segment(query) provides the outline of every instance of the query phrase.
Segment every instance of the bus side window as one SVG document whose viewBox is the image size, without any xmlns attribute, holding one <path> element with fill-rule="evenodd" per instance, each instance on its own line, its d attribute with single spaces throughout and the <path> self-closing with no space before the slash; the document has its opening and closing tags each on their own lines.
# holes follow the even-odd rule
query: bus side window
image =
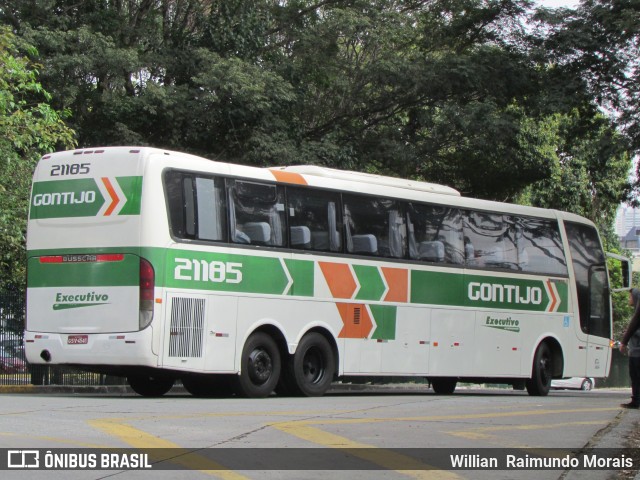
<svg viewBox="0 0 640 480">
<path fill-rule="evenodd" d="M 567 263 L 563 248 L 557 221 L 545 219 L 525 217 L 518 217 L 520 233 L 517 240 L 518 260 L 522 270 L 526 272 L 545 274 L 568 275 Z"/>
<path fill-rule="evenodd" d="M 284 193 L 283 188 L 276 185 L 234 180 L 227 180 L 230 228 L 233 243 L 274 246 L 285 246 L 286 236 L 284 232 Z"/>
<path fill-rule="evenodd" d="M 196 238 L 197 225 L 196 208 L 195 210 L 196 202 L 194 196 L 195 192 L 194 185 L 194 180 L 191 175 L 175 171 L 168 171 L 165 175 L 164 182 L 169 218 L 169 223 L 171 234 L 177 238 L 186 239 L 192 239 Z"/>
<path fill-rule="evenodd" d="M 289 222 L 290 248 L 297 249 L 337 252 L 341 251 L 341 243 L 340 230 L 336 213 L 336 204 L 339 204 L 339 195 L 333 192 L 320 191 L 308 188 L 292 187 L 287 187 L 287 204 L 289 215 Z"/>
<path fill-rule="evenodd" d="M 207 178 L 197 177 L 195 183 L 196 187 L 197 213 L 197 238 L 202 240 L 221 241 L 226 241 L 226 220 L 224 200 L 224 184 L 222 179 L 218 178 Z"/>
<path fill-rule="evenodd" d="M 435 205 L 408 203 L 407 220 L 409 231 L 409 254 L 412 259 L 435 263 L 444 263 L 456 265 L 464 264 L 465 250 L 463 240 L 461 215 L 458 209 Z"/>
<path fill-rule="evenodd" d="M 351 253 L 398 258 L 404 258 L 406 246 L 406 230 L 400 204 L 397 200 L 354 195 L 343 195 L 344 205 L 345 230 L 347 241 L 347 251 Z"/>
<path fill-rule="evenodd" d="M 519 270 L 516 242 L 516 232 L 511 216 L 485 212 L 468 211 L 464 219 L 464 227 L 465 239 L 469 238 L 469 244 L 473 245 L 474 251 L 474 257 L 467 256 L 467 265 L 472 266 L 515 270 Z"/>
</svg>

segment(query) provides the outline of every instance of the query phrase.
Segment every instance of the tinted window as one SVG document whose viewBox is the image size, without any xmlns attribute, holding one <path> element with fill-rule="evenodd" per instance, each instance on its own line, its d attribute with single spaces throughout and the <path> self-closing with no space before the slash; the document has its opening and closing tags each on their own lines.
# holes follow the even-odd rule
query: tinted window
<svg viewBox="0 0 640 480">
<path fill-rule="evenodd" d="M 283 188 L 275 185 L 232 180 L 227 180 L 227 186 L 229 201 L 229 212 L 231 239 L 233 243 L 257 245 L 282 246 L 287 242 L 284 230 L 285 222 L 284 214 L 285 210 Z"/>
<path fill-rule="evenodd" d="M 344 217 L 347 251 L 351 253 L 398 258 L 405 257 L 406 229 L 400 202 L 388 199 L 350 195 L 343 195 L 344 207 Z"/>
<path fill-rule="evenodd" d="M 492 268 L 503 268 L 515 270 L 520 270 L 516 240 L 516 232 L 514 220 L 508 215 L 471 211 L 466 214 L 464 222 L 465 249 L 467 253 L 467 265 L 472 266 Z"/>
<path fill-rule="evenodd" d="M 165 176 L 165 186 L 168 204 L 170 227 L 173 235 L 180 238 L 219 241 L 226 241 L 226 218 L 224 198 L 224 185 L 221 179 L 200 176 L 179 172 L 169 171 Z"/>
<path fill-rule="evenodd" d="M 518 260 L 522 270 L 529 272 L 556 275 L 567 275 L 567 265 L 557 222 L 544 219 L 522 217 L 517 220 L 517 232 Z"/>
<path fill-rule="evenodd" d="M 458 209 L 443 206 L 416 204 L 410 203 L 407 207 L 408 242 L 410 258 L 430 262 L 456 264 L 460 265 L 464 264 L 465 258 L 461 215 Z"/>
<path fill-rule="evenodd" d="M 609 301 L 604 253 L 601 247 L 597 232 L 592 226 L 567 222 L 566 226 L 575 277 L 575 282 L 578 293 L 579 312 L 581 327 L 584 332 L 606 338 L 611 338 L 609 311 Z"/>
<path fill-rule="evenodd" d="M 339 194 L 303 188 L 290 188 L 287 191 L 289 223 L 290 247 L 296 249 L 313 249 L 311 250 L 337 252 L 341 251 L 342 245 L 341 233 L 342 229 L 342 223 L 339 212 L 340 200 Z"/>
</svg>

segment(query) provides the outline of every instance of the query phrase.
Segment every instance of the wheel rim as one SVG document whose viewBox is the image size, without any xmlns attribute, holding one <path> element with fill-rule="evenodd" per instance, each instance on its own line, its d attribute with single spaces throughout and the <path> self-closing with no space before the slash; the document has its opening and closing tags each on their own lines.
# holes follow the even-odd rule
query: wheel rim
<svg viewBox="0 0 640 480">
<path fill-rule="evenodd" d="M 316 384 L 324 377 L 325 369 L 325 362 L 321 351 L 316 348 L 310 348 L 305 354 L 303 360 L 303 376 L 306 383 Z"/>
<path fill-rule="evenodd" d="M 261 385 L 267 382 L 273 373 L 273 365 L 271 357 L 267 351 L 263 349 L 254 349 L 249 356 L 248 368 L 249 372 L 249 377 L 254 384 Z"/>
</svg>

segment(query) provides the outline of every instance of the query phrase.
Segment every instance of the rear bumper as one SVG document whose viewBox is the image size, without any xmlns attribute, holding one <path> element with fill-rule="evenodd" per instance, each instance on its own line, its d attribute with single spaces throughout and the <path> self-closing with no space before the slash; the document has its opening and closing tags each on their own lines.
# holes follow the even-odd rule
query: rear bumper
<svg viewBox="0 0 640 480">
<path fill-rule="evenodd" d="M 87 344 L 69 344 L 68 339 L 70 335 L 66 334 L 25 331 L 24 339 L 26 356 L 29 363 L 34 364 L 63 365 L 131 365 L 149 367 L 158 367 L 158 357 L 152 353 L 153 328 L 149 327 L 141 331 L 135 332 L 99 334 L 87 334 Z"/>
</svg>

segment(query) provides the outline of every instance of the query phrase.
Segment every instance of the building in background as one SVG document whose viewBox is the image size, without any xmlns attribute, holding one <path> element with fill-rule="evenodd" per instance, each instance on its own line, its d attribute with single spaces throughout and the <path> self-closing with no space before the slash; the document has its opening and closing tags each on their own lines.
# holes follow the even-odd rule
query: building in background
<svg viewBox="0 0 640 480">
<path fill-rule="evenodd" d="M 620 242 L 620 247 L 630 251 L 634 257 L 633 266 L 633 271 L 640 271 L 640 208 L 636 208 L 624 205 L 621 205 L 618 209 L 616 220 L 615 230 Z"/>
</svg>

